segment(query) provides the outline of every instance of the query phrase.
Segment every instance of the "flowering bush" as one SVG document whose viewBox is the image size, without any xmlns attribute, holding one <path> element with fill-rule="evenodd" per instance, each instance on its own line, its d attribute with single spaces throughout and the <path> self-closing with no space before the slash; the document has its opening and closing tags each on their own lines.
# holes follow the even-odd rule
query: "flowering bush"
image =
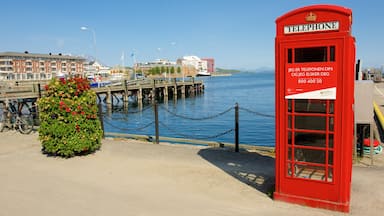
<svg viewBox="0 0 384 216">
<path fill-rule="evenodd" d="M 89 82 L 85 79 L 81 78 L 72 78 L 68 79 L 53 79 L 49 84 L 45 86 L 46 96 L 38 100 L 39 114 L 41 124 L 39 130 L 39 138 L 42 143 L 42 151 L 47 154 L 68 157 L 90 153 L 99 149 L 101 145 L 102 130 L 100 122 L 96 115 L 98 111 L 96 101 L 96 95 L 94 91 L 90 90 Z"/>
</svg>

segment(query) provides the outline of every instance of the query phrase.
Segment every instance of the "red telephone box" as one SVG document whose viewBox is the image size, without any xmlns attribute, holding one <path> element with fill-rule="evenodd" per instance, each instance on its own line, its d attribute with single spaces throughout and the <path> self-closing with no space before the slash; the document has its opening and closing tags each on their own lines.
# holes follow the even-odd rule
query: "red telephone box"
<svg viewBox="0 0 384 216">
<path fill-rule="evenodd" d="M 287 13 L 276 20 L 277 30 L 275 43 L 276 95 L 276 187 L 274 199 L 310 206 L 346 212 L 349 212 L 352 163 L 352 151 L 354 131 L 354 113 L 353 109 L 354 95 L 355 41 L 351 34 L 352 10 L 343 7 L 331 5 L 314 5 L 297 9 Z"/>
</svg>

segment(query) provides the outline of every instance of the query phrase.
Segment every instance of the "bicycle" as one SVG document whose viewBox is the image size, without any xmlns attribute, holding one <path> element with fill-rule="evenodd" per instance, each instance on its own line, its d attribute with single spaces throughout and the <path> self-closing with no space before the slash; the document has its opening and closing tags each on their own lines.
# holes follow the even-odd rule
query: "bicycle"
<svg viewBox="0 0 384 216">
<path fill-rule="evenodd" d="M 11 103 L 5 104 L 3 103 L 0 109 L 1 112 L 2 110 L 2 114 L 0 116 L 0 132 L 2 132 L 3 131 L 5 127 L 12 129 L 20 130 L 18 131 L 23 134 L 28 134 L 32 132 L 34 125 L 34 121 L 33 116 L 29 111 L 29 107 L 27 111 L 23 111 L 23 106 L 18 105 L 19 109 L 16 109 L 16 104 L 15 102 Z"/>
</svg>

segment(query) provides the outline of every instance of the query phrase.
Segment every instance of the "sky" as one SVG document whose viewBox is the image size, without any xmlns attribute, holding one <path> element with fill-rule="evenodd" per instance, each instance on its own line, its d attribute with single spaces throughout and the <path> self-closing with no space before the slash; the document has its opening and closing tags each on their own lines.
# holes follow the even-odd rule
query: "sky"
<svg viewBox="0 0 384 216">
<path fill-rule="evenodd" d="M 384 0 L 371 0 L 367 1 L 359 0 L 262 0 L 141 0 L 68 0 L 64 1 L 48 0 L 13 0 L 1 2 L 0 52 L 4 52 L 55 53 L 69 54 L 79 56 L 94 56 L 104 64 L 110 66 L 120 65 L 132 66 L 134 61 L 141 62 L 151 61 L 161 58 L 173 61 L 185 55 L 195 55 L 201 57 L 211 57 L 215 59 L 216 67 L 230 69 L 253 70 L 274 67 L 274 40 L 276 32 L 275 19 L 288 12 L 300 7 L 316 4 L 334 4 L 351 8 L 353 15 L 352 33 L 356 40 L 356 57 L 361 60 L 363 67 L 381 67 L 384 63 Z M 81 27 L 88 27 L 82 31 Z"/>
</svg>

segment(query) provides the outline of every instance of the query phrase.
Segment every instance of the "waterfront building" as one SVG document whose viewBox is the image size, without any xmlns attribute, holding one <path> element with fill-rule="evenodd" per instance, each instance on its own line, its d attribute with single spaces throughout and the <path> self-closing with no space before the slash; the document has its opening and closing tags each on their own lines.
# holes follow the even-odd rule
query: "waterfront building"
<svg viewBox="0 0 384 216">
<path fill-rule="evenodd" d="M 207 72 L 210 73 L 214 73 L 215 71 L 215 63 L 214 58 L 202 58 L 202 60 L 207 61 Z"/>
<path fill-rule="evenodd" d="M 47 54 L 39 54 L 31 53 L 27 52 L 22 53 L 18 52 L 0 52 L 0 80 L 47 80 L 57 76 L 66 76 L 77 75 L 84 76 L 84 65 L 85 59 L 80 57 L 68 55 L 63 55 L 60 53 L 55 55 L 51 53 Z"/>
<path fill-rule="evenodd" d="M 177 77 L 193 77 L 201 75 L 205 76 L 209 76 L 214 70 L 214 59 L 212 58 L 201 59 L 196 56 L 186 56 L 179 58 L 175 63 L 165 59 L 158 59 L 154 61 L 150 62 L 140 63 L 135 63 L 134 68 L 133 68 L 135 72 L 149 76 Z"/>
<path fill-rule="evenodd" d="M 147 76 L 160 76 L 169 77 L 173 76 L 174 77 L 178 70 L 181 70 L 179 65 L 175 62 L 170 61 L 165 59 L 156 59 L 155 61 L 139 63 L 135 63 L 134 68 L 133 68 L 135 73 Z"/>
<path fill-rule="evenodd" d="M 84 63 L 84 73 L 89 77 L 96 76 L 107 77 L 111 75 L 111 68 L 100 63 L 101 62 L 95 61 L 92 61 Z"/>
<path fill-rule="evenodd" d="M 208 72 L 208 64 L 206 60 L 203 60 L 196 56 L 185 56 L 180 59 L 177 60 L 177 63 L 181 65 L 182 65 L 183 68 L 187 68 L 191 67 L 195 69 L 196 73 L 196 75 L 202 75 L 207 76 L 205 75 L 210 75 Z"/>
<path fill-rule="evenodd" d="M 135 63 L 135 67 L 138 68 L 149 68 L 159 66 L 175 66 L 176 64 L 176 62 L 172 62 L 166 59 L 156 59 L 155 61 L 140 63 Z"/>
</svg>

